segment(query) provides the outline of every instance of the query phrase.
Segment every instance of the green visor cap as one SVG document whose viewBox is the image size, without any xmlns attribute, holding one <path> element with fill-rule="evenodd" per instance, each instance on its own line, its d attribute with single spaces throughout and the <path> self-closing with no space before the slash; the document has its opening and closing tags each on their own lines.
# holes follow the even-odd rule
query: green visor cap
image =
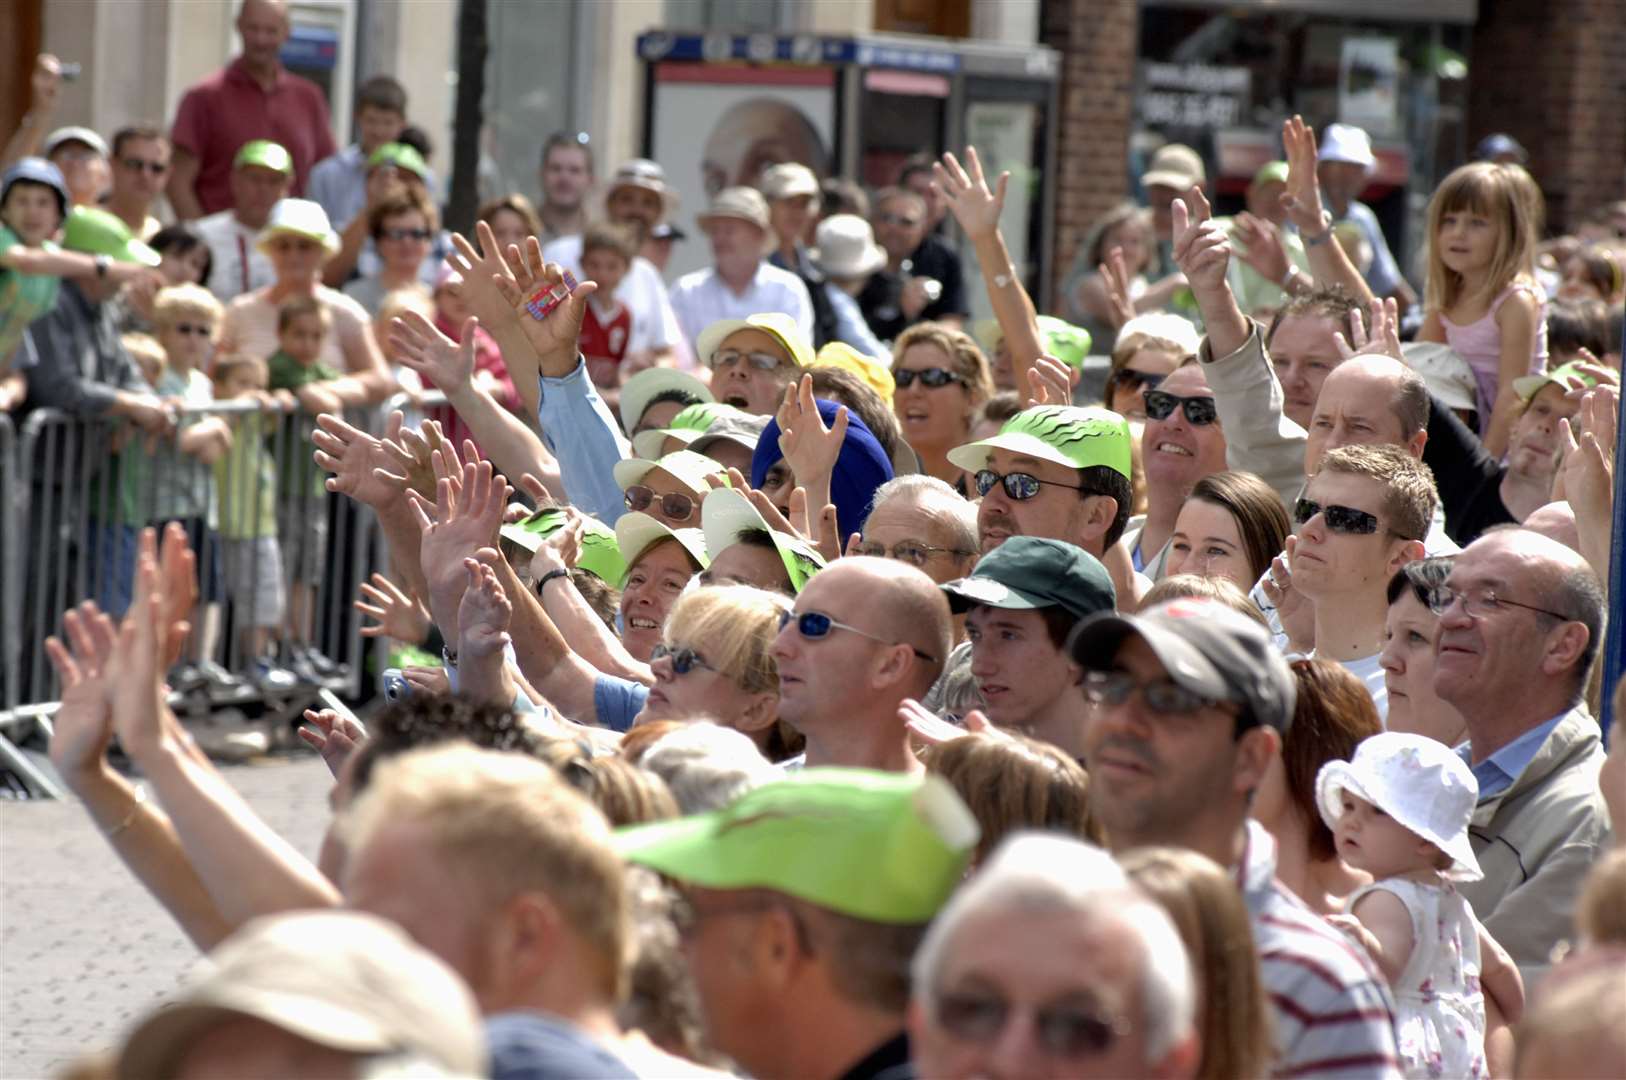
<svg viewBox="0 0 1626 1080">
<path fill-rule="evenodd" d="M 949 462 L 973 474 L 987 466 L 992 450 L 999 449 L 1079 469 L 1106 465 L 1127 478 L 1131 477 L 1131 436 L 1124 416 L 1101 407 L 1052 406 L 1046 405 L 1026 409 L 1009 419 L 995 436 L 955 448 L 948 453 Z"/>
<path fill-rule="evenodd" d="M 1596 377 L 1581 369 L 1581 362 L 1575 361 L 1542 373 L 1520 377 L 1513 380 L 1512 387 L 1522 400 L 1529 402 L 1548 384 L 1556 384 L 1567 391 L 1585 386 L 1589 387 L 1597 385 Z"/>
<path fill-rule="evenodd" d="M 724 416 L 745 416 L 742 411 L 726 403 L 711 401 L 687 406 L 674 416 L 667 428 L 641 432 L 631 438 L 635 457 L 651 459 L 660 457 L 667 438 L 676 439 L 686 447 L 706 433 L 716 420 Z"/>
<path fill-rule="evenodd" d="M 1104 566 L 1080 547 L 1058 540 L 1014 535 L 981 559 L 968 577 L 941 585 L 956 615 L 976 604 L 1016 611 L 1058 606 L 1078 620 L 1115 607 L 1115 589 Z"/>
<path fill-rule="evenodd" d="M 663 540 L 676 539 L 694 562 L 702 569 L 709 565 L 703 531 L 697 528 L 672 529 L 648 514 L 629 511 L 621 515 L 616 524 L 615 531 L 619 553 L 628 573 L 651 547 Z M 621 579 L 612 583 L 619 587 L 624 583 Z"/>
<path fill-rule="evenodd" d="M 291 177 L 294 172 L 294 164 L 290 152 L 280 144 L 267 140 L 253 140 L 243 145 L 234 157 L 233 167 L 259 166 Z"/>
<path fill-rule="evenodd" d="M 708 552 L 715 556 L 738 542 L 743 534 L 754 531 L 766 533 L 785 568 L 794 593 L 799 594 L 809 579 L 826 565 L 826 561 L 818 551 L 805 542 L 770 527 L 745 494 L 732 489 L 715 489 L 702 502 L 702 524 Z"/>
<path fill-rule="evenodd" d="M 614 530 L 597 519 L 585 518 L 577 566 L 593 574 L 611 585 L 618 585 L 625 576 L 627 567 L 622 558 Z M 502 537 L 533 553 L 568 521 L 568 515 L 558 508 L 545 508 L 520 521 L 503 526 L 500 532 Z"/>
<path fill-rule="evenodd" d="M 686 883 L 713 889 L 767 888 L 848 916 L 882 924 L 914 925 L 928 922 L 957 887 L 980 833 L 976 820 L 946 780 L 933 775 L 911 776 L 858 769 L 813 768 L 751 791 L 721 811 L 618 830 L 614 842 L 624 858 Z"/>
<path fill-rule="evenodd" d="M 377 148 L 368 158 L 367 167 L 369 171 L 384 165 L 389 165 L 412 173 L 427 183 L 429 171 L 427 163 L 417 149 L 405 143 L 388 143 Z"/>
<path fill-rule="evenodd" d="M 1086 330 L 1053 316 L 1041 315 L 1036 318 L 1046 353 L 1060 360 L 1072 368 L 1081 369 L 1093 343 L 1092 335 Z"/>
<path fill-rule="evenodd" d="M 70 209 L 66 219 L 61 246 L 68 250 L 88 254 L 105 256 L 117 261 L 155 267 L 161 263 L 161 256 L 146 244 L 135 238 L 126 224 L 110 212 L 93 207 L 77 206 Z"/>
</svg>

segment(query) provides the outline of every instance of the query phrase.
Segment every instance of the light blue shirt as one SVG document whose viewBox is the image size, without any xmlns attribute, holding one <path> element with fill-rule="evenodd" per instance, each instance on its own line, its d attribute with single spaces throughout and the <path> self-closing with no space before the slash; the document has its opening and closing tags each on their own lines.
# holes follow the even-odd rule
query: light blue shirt
<svg viewBox="0 0 1626 1080">
<path fill-rule="evenodd" d="M 562 378 L 541 377 L 538 420 L 544 445 L 556 457 L 568 501 L 583 512 L 613 526 L 625 509 L 624 496 L 613 476 L 613 466 L 631 453 L 605 403 L 587 375 L 584 361 L 580 357 L 572 373 Z"/>
<path fill-rule="evenodd" d="M 613 676 L 600 674 L 594 681 L 594 703 L 597 722 L 613 731 L 624 732 L 630 729 L 634 721 L 646 702 L 650 692 L 649 688 L 643 684 Z"/>
<path fill-rule="evenodd" d="M 1479 786 L 1479 800 L 1483 801 L 1508 789 L 1529 765 L 1550 734 L 1570 710 L 1566 711 L 1524 733 L 1479 763 L 1473 765 L 1470 743 L 1464 743 L 1456 748 L 1459 755 L 1470 766 Z"/>
<path fill-rule="evenodd" d="M 312 169 L 307 185 L 307 197 L 320 204 L 327 213 L 333 229 L 340 232 L 358 215 L 366 209 L 367 201 L 366 187 L 367 165 L 359 144 L 353 144 L 320 162 Z M 433 173 L 426 180 L 426 187 L 432 202 L 437 188 Z"/>
<path fill-rule="evenodd" d="M 845 343 L 865 355 L 876 359 L 889 366 L 892 360 L 890 351 L 871 331 L 855 299 L 831 282 L 825 281 L 823 286 L 836 318 L 834 333 L 835 339 Z"/>
<path fill-rule="evenodd" d="M 1400 271 L 1375 214 L 1369 206 L 1357 200 L 1351 202 L 1341 221 L 1349 221 L 1360 229 L 1372 250 L 1373 259 L 1364 276 L 1373 293 L 1381 298 L 1390 294 L 1397 288 L 1402 278 Z"/>
</svg>

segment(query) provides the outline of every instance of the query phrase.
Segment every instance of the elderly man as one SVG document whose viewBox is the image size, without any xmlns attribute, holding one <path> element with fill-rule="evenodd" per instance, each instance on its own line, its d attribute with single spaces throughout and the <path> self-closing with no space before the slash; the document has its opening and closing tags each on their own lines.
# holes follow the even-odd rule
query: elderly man
<svg viewBox="0 0 1626 1080">
<path fill-rule="evenodd" d="M 897 713 L 903 700 L 923 697 L 941 673 L 952 643 L 950 611 L 945 597 L 924 573 L 888 560 L 860 556 L 840 559 L 810 579 L 785 617 L 772 649 L 780 683 L 780 717 L 805 735 L 807 766 L 835 765 L 917 773 L 922 767 L 910 748 L 906 726 Z"/>
<path fill-rule="evenodd" d="M 1578 552 L 1528 530 L 1509 527 L 1490 530 L 1455 558 L 1446 585 L 1434 592 L 1431 604 L 1441 619 L 1433 688 L 1466 719 L 1470 741 L 1461 750 L 1479 782 L 1479 800 L 1469 832 L 1485 878 L 1459 886 L 1489 930 L 1514 958 L 1529 985 L 1545 972 L 1553 945 L 1570 936 L 1572 912 L 1585 872 L 1610 843 L 1610 824 L 1597 781 L 1605 755 L 1597 726 L 1581 700 L 1602 639 L 1604 603 L 1599 579 Z"/>
<path fill-rule="evenodd" d="M 969 315 L 959 257 L 942 240 L 927 234 L 927 206 L 924 198 L 905 188 L 886 188 L 876 196 L 872 221 L 876 239 L 888 258 L 884 268 L 872 275 L 857 296 L 858 304 L 876 337 L 888 343 L 916 322 L 931 320 L 959 329 Z"/>
<path fill-rule="evenodd" d="M 911 1047 L 903 1026 L 910 993 L 908 964 L 929 923 L 959 882 L 979 831 L 974 818 L 944 780 L 929 776 L 906 777 L 865 771 L 808 769 L 789 779 L 757 788 L 724 810 L 622 831 L 615 842 L 626 859 L 677 880 L 686 892 L 687 914 L 683 927 L 692 974 L 701 999 L 709 1041 L 750 1075 L 768 1080 L 873 1080 L 907 1073 Z"/>
<path fill-rule="evenodd" d="M 269 257 L 259 248 L 259 237 L 277 203 L 288 194 L 293 177 L 293 161 L 286 149 L 278 144 L 261 140 L 250 142 L 239 148 L 230 174 L 231 206 L 198 220 L 194 226 L 210 249 L 211 271 L 205 285 L 223 302 L 269 285 L 276 279 Z"/>
<path fill-rule="evenodd" d="M 1195 1076 L 1201 1053 L 1195 1019 L 1197 989 L 1182 940 L 1164 910 L 1136 891 L 1106 852 L 1061 836 L 1021 834 L 1003 844 L 941 911 L 915 956 L 909 1028 L 917 1074 L 937 1080 L 1063 1076 L 1074 1078 L 1170 1078 Z"/>
<path fill-rule="evenodd" d="M 859 543 L 848 554 L 893 558 L 919 569 L 940 585 L 969 575 L 978 555 L 976 507 L 943 481 L 925 474 L 906 474 L 886 482 L 875 490 Z"/>
<path fill-rule="evenodd" d="M 712 245 L 713 266 L 683 275 L 672 289 L 671 303 L 687 341 L 696 343 L 703 331 L 717 321 L 744 319 L 753 315 L 774 312 L 790 315 L 802 340 L 813 340 L 813 306 L 806 286 L 796 274 L 772 264 L 763 257 L 770 230 L 767 202 L 755 188 L 739 187 L 723 189 L 697 221 Z"/>
<path fill-rule="evenodd" d="M 1234 870 L 1252 919 L 1263 984 L 1273 1007 L 1277 1076 L 1399 1076 L 1391 1003 L 1380 974 L 1340 933 L 1307 909 L 1275 878 L 1275 844 L 1248 815 L 1251 800 L 1292 718 L 1296 693 L 1293 676 L 1263 626 L 1219 602 L 1181 599 L 1136 615 L 1098 615 L 1083 625 L 1072 641 L 1073 658 L 1082 667 L 1085 698 L 1095 706 L 1084 740 L 1091 779 L 1089 797 L 1115 852 L 1156 844 L 1191 848 Z"/>
<path fill-rule="evenodd" d="M 336 152 L 325 95 L 313 82 L 285 71 L 278 57 L 291 32 L 286 0 L 243 0 L 236 23 L 243 51 L 230 65 L 187 90 L 179 105 L 171 135 L 174 146 L 173 168 L 168 188 L 171 206 L 182 221 L 225 210 L 235 202 L 230 178 L 239 148 L 253 140 L 270 140 L 286 148 L 292 159 L 293 194 L 302 194 L 313 166 Z"/>
<path fill-rule="evenodd" d="M 545 244 L 560 237 L 579 236 L 588 224 L 585 203 L 594 182 L 593 154 L 587 132 L 559 133 L 549 136 L 542 147 L 539 177 L 542 198 L 537 210 L 544 228 L 539 240 Z M 646 235 L 641 239 L 647 244 L 651 238 Z"/>
<path fill-rule="evenodd" d="M 165 181 L 170 170 L 171 146 L 158 129 L 148 127 L 126 127 L 115 133 L 112 144 L 112 187 L 103 206 L 121 219 L 138 239 L 147 240 L 162 227 L 152 212 L 164 192 Z"/>
</svg>

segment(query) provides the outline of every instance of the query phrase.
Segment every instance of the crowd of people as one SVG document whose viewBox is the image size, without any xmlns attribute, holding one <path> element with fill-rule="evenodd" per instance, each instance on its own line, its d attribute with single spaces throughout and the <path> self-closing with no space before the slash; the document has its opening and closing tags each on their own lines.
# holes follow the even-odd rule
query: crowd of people
<svg viewBox="0 0 1626 1080">
<path fill-rule="evenodd" d="M 353 146 L 338 148 L 320 94 L 277 63 L 289 20 L 276 0 L 245 0 L 240 57 L 186 94 L 170 129 L 48 130 L 57 63 L 41 57 L 34 110 L 8 146 L 0 229 L 0 337 L 6 409 L 115 420 L 135 433 L 117 452 L 171 478 L 157 505 L 108 523 L 87 558 L 117 566 L 42 645 L 62 684 L 49 755 L 109 845 L 208 957 L 175 998 L 75 1076 L 934 1077 L 1584 1076 L 1626 1060 L 1626 752 L 1599 731 L 1602 671 L 1619 395 L 1626 203 L 1604 208 L 1573 236 L 1546 237 L 1542 192 L 1505 136 L 1442 180 L 1429 204 L 1426 266 L 1413 287 L 1359 196 L 1374 159 L 1364 131 L 1291 119 L 1235 219 L 1213 217 L 1201 155 L 1168 144 L 1139 181 L 1147 197 L 1101 219 L 1052 315 L 1040 313 L 998 228 L 1009 176 L 987 176 L 975 148 L 912 162 L 879 192 L 780 162 L 694 216 L 710 265 L 667 281 L 678 204 L 658 162 L 621 162 L 601 184 L 589 137 L 559 134 L 541 146 L 541 205 L 510 192 L 483 205 L 472 236 L 441 229 L 435 178 L 397 82 L 379 75 L 358 91 Z M 263 677 L 321 677 L 309 615 L 336 505 L 376 520 L 389 556 L 355 598 L 373 633 L 414 656 L 375 713 L 307 712 L 300 733 L 332 770 L 331 826 L 314 863 L 257 818 L 172 711 L 168 681 L 227 602 Z M 297 423 L 294 439 L 187 409 L 235 397 Z M 362 423 L 357 409 L 441 392 L 441 412 Z M 968 293 L 981 287 L 996 318 L 970 328 Z M 1090 353 L 1111 356 L 1099 395 L 1082 374 Z M 962 274 L 956 236 L 974 253 L 979 282 Z M 114 739 L 146 786 L 108 760 Z"/>
</svg>

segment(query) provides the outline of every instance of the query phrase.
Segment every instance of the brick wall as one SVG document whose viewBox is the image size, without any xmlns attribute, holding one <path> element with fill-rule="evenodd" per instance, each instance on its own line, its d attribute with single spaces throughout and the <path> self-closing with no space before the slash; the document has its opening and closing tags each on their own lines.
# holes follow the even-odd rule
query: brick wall
<svg viewBox="0 0 1626 1080">
<path fill-rule="evenodd" d="M 1132 123 L 1135 60 L 1138 49 L 1138 14 L 1136 0 L 1045 0 L 1040 40 L 1062 54 L 1056 176 L 1054 185 L 1056 242 L 1052 279 L 1057 290 L 1071 267 L 1090 224 L 1127 195 L 1128 146 Z"/>
<path fill-rule="evenodd" d="M 1626 0 L 1480 0 L 1480 18 L 1473 31 L 1470 72 L 1469 146 L 1493 131 L 1507 131 L 1531 152 L 1530 168 L 1546 194 L 1550 229 L 1572 229 L 1593 208 L 1626 195 Z"/>
</svg>

